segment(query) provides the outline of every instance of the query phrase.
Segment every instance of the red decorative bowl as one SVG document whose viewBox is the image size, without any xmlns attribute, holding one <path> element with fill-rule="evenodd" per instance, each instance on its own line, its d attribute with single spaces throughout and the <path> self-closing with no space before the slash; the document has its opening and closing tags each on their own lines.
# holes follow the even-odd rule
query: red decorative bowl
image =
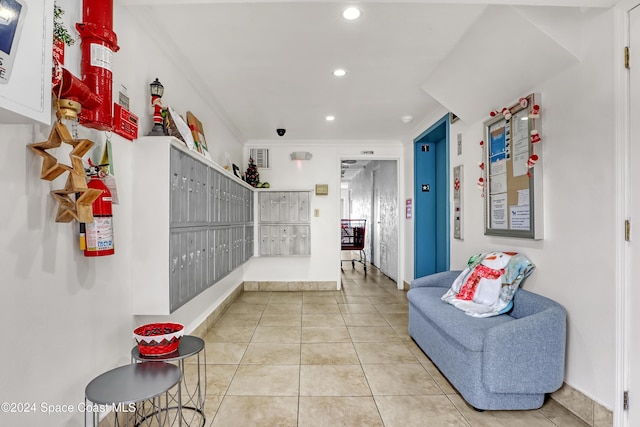
<svg viewBox="0 0 640 427">
<path fill-rule="evenodd" d="M 134 330 L 134 339 L 136 340 L 140 354 L 144 356 L 160 356 L 169 354 L 177 350 L 181 338 L 184 334 L 184 325 L 176 323 L 154 323 L 141 326 Z"/>
</svg>

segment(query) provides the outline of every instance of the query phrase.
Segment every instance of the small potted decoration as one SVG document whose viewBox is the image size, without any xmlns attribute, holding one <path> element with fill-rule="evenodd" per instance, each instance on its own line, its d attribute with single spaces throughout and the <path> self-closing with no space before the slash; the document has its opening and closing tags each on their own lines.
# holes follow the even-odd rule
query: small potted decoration
<svg viewBox="0 0 640 427">
<path fill-rule="evenodd" d="M 254 187 L 256 187 L 259 181 L 259 173 L 257 169 L 257 167 L 254 160 L 250 157 L 248 166 L 247 170 L 245 174 L 245 181 L 250 185 Z"/>
</svg>

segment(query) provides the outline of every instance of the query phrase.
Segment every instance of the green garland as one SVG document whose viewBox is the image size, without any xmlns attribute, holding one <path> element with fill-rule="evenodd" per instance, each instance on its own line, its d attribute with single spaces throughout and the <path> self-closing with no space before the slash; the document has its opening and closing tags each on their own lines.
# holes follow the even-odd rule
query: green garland
<svg viewBox="0 0 640 427">
<path fill-rule="evenodd" d="M 64 42 L 68 46 L 74 45 L 75 41 L 69 33 L 67 29 L 61 21 L 61 19 L 65 12 L 61 7 L 54 3 L 54 25 L 53 34 L 54 40 L 60 40 Z"/>
</svg>

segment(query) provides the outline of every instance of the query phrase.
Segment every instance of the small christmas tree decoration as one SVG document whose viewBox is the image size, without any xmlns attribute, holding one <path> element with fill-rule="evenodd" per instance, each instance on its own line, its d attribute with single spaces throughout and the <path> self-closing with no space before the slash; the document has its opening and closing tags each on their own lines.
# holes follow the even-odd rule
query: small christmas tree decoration
<svg viewBox="0 0 640 427">
<path fill-rule="evenodd" d="M 245 181 L 250 185 L 254 187 L 258 184 L 259 180 L 259 174 L 257 170 L 257 167 L 254 160 L 250 157 L 248 166 L 247 170 L 245 174 Z"/>
</svg>

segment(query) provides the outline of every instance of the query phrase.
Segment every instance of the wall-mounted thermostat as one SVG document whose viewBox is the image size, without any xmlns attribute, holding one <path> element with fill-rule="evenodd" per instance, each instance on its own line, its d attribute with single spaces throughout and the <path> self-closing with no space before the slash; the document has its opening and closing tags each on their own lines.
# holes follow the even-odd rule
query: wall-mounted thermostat
<svg viewBox="0 0 640 427">
<path fill-rule="evenodd" d="M 22 26 L 26 16 L 27 8 L 23 0 L 0 0 L 0 83 L 8 83 L 17 51 Z"/>
</svg>

